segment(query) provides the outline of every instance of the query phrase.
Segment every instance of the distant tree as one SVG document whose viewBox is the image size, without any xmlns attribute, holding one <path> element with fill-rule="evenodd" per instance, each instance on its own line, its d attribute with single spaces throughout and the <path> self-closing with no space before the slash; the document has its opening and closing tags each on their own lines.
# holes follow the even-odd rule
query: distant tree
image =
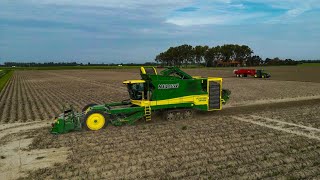
<svg viewBox="0 0 320 180">
<path fill-rule="evenodd" d="M 220 50 L 221 47 L 219 46 L 215 47 L 213 47 L 208 49 L 205 54 L 204 59 L 205 59 L 205 63 L 206 67 L 210 67 L 214 66 L 221 57 L 222 56 Z"/>
<path fill-rule="evenodd" d="M 247 59 L 249 60 L 245 61 L 248 63 L 245 63 L 249 66 L 260 66 L 258 65 L 262 64 L 263 61 L 261 57 L 256 55 L 254 56 L 253 56 Z"/>
<path fill-rule="evenodd" d="M 194 50 L 195 61 L 198 65 L 204 61 L 207 50 L 208 52 L 209 47 L 207 46 L 196 46 L 195 48 L 194 46 L 193 52 Z"/>
<path fill-rule="evenodd" d="M 245 61 L 247 63 L 245 64 L 250 64 L 250 62 L 248 63 L 247 61 L 253 60 L 251 58 L 253 52 L 250 47 L 245 45 L 239 46 L 240 45 L 235 45 L 234 52 L 235 50 L 235 60 L 239 61 L 242 65 Z M 257 58 L 256 56 L 255 58 Z"/>
<path fill-rule="evenodd" d="M 220 50 L 222 61 L 227 62 L 231 60 L 231 58 L 234 59 L 235 53 L 234 55 L 235 46 L 231 44 L 227 44 L 222 46 L 221 45 Z"/>
<path fill-rule="evenodd" d="M 186 67 L 189 63 L 190 64 L 194 63 L 194 54 L 193 47 L 191 45 L 183 44 L 185 45 L 178 46 L 177 49 L 180 64 L 184 63 Z"/>
<path fill-rule="evenodd" d="M 245 45 L 230 44 L 226 44 L 222 46 L 211 47 L 198 45 L 193 48 L 191 45 L 184 44 L 180 46 L 174 47 L 170 47 L 168 50 L 157 55 L 155 59 L 156 62 L 161 63 L 168 65 L 181 66 L 183 63 L 186 67 L 188 64 L 192 64 L 196 63 L 198 65 L 204 61 L 206 66 L 212 66 L 217 65 L 219 61 L 223 61 L 222 65 L 231 65 L 233 60 L 238 61 L 242 64 L 247 63 L 252 64 L 256 62 L 257 57 L 251 58 L 253 52 L 249 46 Z"/>
</svg>

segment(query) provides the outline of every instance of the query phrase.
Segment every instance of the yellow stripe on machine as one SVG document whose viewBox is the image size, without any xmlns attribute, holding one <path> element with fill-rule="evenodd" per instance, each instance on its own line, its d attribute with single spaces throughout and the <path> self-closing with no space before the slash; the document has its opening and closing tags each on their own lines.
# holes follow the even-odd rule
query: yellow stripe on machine
<svg viewBox="0 0 320 180">
<path fill-rule="evenodd" d="M 141 83 L 145 83 L 145 80 L 127 80 L 122 82 L 124 83 L 122 84 L 134 84 Z"/>
<path fill-rule="evenodd" d="M 131 100 L 131 103 L 142 107 L 149 106 L 166 105 L 174 104 L 189 103 L 193 103 L 196 105 L 207 105 L 208 103 L 208 95 L 206 94 L 202 95 L 195 95 L 187 96 L 176 98 L 169 99 L 163 100 L 154 101 L 144 100 Z"/>
</svg>

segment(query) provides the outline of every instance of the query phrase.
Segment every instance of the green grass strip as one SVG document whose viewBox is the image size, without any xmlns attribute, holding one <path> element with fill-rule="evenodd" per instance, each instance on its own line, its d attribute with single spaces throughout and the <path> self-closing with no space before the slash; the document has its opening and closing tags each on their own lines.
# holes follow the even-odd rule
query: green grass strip
<svg viewBox="0 0 320 180">
<path fill-rule="evenodd" d="M 0 93 L 1 91 L 5 86 L 10 79 L 13 74 L 14 71 L 12 70 L 10 70 L 5 73 L 7 74 L 4 74 L 4 75 L 0 77 Z"/>
<path fill-rule="evenodd" d="M 320 63 L 302 63 L 304 64 L 300 64 L 297 66 L 308 67 L 319 67 L 320 65 Z"/>
</svg>

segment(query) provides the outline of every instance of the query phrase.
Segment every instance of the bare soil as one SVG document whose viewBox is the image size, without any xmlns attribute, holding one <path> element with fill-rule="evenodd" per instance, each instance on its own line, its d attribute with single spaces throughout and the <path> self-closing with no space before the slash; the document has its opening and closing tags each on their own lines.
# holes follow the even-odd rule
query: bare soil
<svg viewBox="0 0 320 180">
<path fill-rule="evenodd" d="M 61 112 L 62 105 L 73 104 L 78 111 L 85 105 L 92 102 L 99 103 L 124 100 L 127 96 L 126 87 L 122 85 L 123 80 L 140 78 L 137 70 L 70 70 L 48 71 L 16 71 L 8 85 L 0 94 L 0 178 L 9 179 L 139 179 L 257 179 L 265 178 L 286 179 L 320 179 L 320 134 L 314 133 L 320 131 L 320 108 L 320 83 L 314 82 L 300 82 L 299 77 L 291 81 L 292 69 L 279 69 L 275 74 L 287 71 L 287 78 L 283 81 L 277 77 L 266 80 L 262 79 L 245 78 L 241 79 L 229 76 L 230 72 L 193 69 L 187 70 L 191 75 L 214 76 L 220 76 L 224 77 L 224 87 L 232 91 L 230 102 L 226 105 L 222 111 L 210 112 L 198 112 L 195 119 L 172 121 L 165 121 L 155 114 L 152 121 L 147 123 L 142 121 L 133 126 L 111 127 L 96 132 L 82 131 L 56 136 L 49 133 L 51 119 L 57 114 Z M 312 81 L 307 74 L 303 81 Z"/>
<path fill-rule="evenodd" d="M 160 177 L 164 179 L 197 179 L 201 178 L 220 179 L 224 178 L 231 179 L 289 178 L 295 179 L 308 178 L 320 178 L 320 141 L 312 138 L 276 130 L 237 120 L 233 116 L 246 118 L 247 114 L 235 113 L 229 114 L 226 109 L 221 115 L 217 112 L 212 113 L 198 114 L 197 120 L 163 121 L 156 121 L 133 126 L 109 127 L 105 130 L 97 132 L 84 131 L 62 135 L 57 138 L 48 133 L 46 129 L 36 132 L 34 142 L 29 146 L 30 150 L 69 147 L 72 153 L 69 157 L 67 163 L 61 163 L 54 167 L 40 170 L 32 171 L 27 178 L 69 179 L 75 177 L 79 177 L 87 179 L 151 179 Z M 254 115 L 264 116 L 262 107 L 251 107 Z M 292 108 L 290 104 L 286 109 Z M 319 106 L 320 102 L 313 105 Z"/>
</svg>

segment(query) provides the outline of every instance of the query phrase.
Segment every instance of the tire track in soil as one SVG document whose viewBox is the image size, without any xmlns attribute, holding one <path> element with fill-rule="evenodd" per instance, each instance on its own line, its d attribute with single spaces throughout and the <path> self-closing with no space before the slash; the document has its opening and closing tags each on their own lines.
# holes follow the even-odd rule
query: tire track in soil
<svg viewBox="0 0 320 180">
<path fill-rule="evenodd" d="M 241 115 L 243 116 L 232 116 L 232 118 L 241 121 L 248 123 L 250 123 L 264 127 L 269 128 L 280 131 L 284 131 L 284 132 L 293 134 L 306 137 L 311 139 L 315 139 L 320 141 L 320 129 L 318 129 L 310 127 L 292 123 L 287 122 L 264 117 L 252 115 L 245 115 L 247 116 Z"/>
</svg>

